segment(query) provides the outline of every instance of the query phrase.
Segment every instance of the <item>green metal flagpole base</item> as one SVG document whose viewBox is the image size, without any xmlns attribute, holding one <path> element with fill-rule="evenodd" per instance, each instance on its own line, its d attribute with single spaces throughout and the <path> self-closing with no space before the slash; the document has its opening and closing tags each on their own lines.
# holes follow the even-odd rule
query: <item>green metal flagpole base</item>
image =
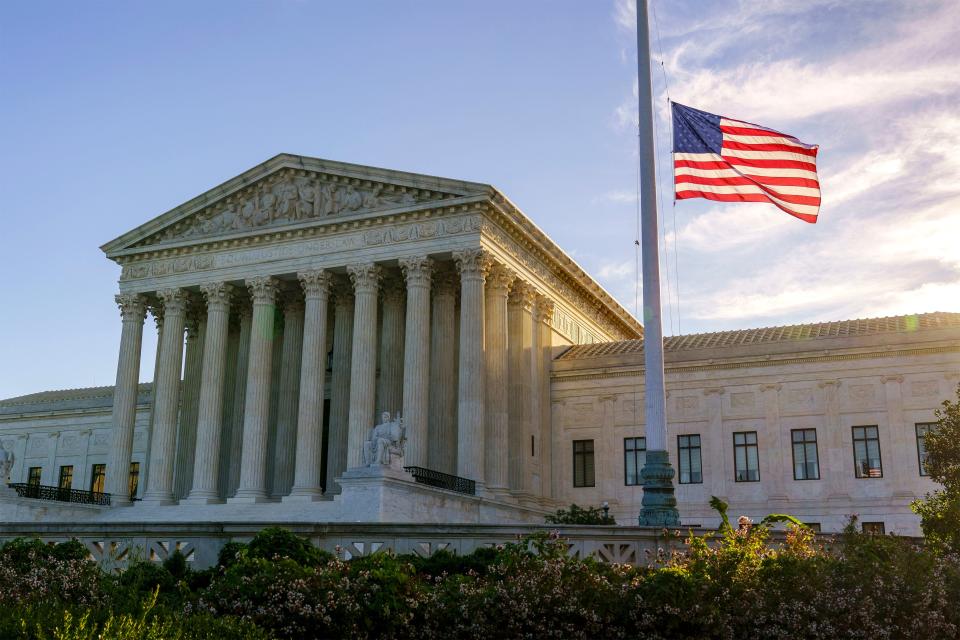
<svg viewBox="0 0 960 640">
<path fill-rule="evenodd" d="M 680 526 L 679 514 L 677 509 L 673 483 L 674 471 L 670 465 L 668 451 L 647 451 L 645 463 L 641 473 L 643 484 L 642 510 L 639 516 L 639 526 L 646 527 L 676 527 Z"/>
</svg>

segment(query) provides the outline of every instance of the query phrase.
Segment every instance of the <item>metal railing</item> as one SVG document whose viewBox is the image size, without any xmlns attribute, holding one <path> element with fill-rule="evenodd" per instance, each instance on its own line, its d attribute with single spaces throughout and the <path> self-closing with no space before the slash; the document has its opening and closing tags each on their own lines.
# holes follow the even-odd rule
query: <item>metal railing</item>
<svg viewBox="0 0 960 640">
<path fill-rule="evenodd" d="M 44 500 L 83 504 L 109 506 L 111 502 L 111 494 L 107 493 L 94 492 L 72 489 L 66 489 L 54 486 L 40 485 L 24 483 L 10 483 L 9 487 L 15 490 L 20 497 Z"/>
<path fill-rule="evenodd" d="M 425 468 L 414 466 L 408 466 L 403 469 L 412 474 L 416 482 L 435 487 L 470 495 L 476 495 L 476 484 L 474 480 L 464 478 Z"/>
</svg>

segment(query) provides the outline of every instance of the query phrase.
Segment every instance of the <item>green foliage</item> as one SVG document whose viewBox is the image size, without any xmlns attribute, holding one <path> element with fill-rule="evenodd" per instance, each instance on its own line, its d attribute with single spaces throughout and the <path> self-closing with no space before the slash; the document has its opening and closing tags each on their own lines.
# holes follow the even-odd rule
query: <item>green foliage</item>
<svg viewBox="0 0 960 640">
<path fill-rule="evenodd" d="M 445 575 L 461 575 L 471 573 L 481 575 L 486 573 L 489 567 L 496 559 L 499 551 L 492 547 L 482 547 L 467 555 L 458 555 L 445 549 L 437 551 L 429 557 L 411 556 L 410 561 L 415 570 L 419 574 L 430 577 L 437 577 Z"/>
<path fill-rule="evenodd" d="M 942 489 L 926 495 L 924 499 L 914 501 L 910 506 L 921 517 L 921 526 L 929 545 L 936 550 L 960 553 L 960 385 L 957 387 L 957 402 L 944 401 L 941 409 L 936 412 L 937 426 L 926 435 L 925 442 L 927 452 L 926 469 L 931 478 L 943 485 Z"/>
<path fill-rule="evenodd" d="M 218 567 L 228 568 L 237 562 L 242 556 L 246 558 L 247 550 L 247 544 L 232 541 L 227 543 L 223 546 L 218 554 Z"/>
<path fill-rule="evenodd" d="M 288 558 L 299 564 L 307 566 L 314 566 L 327 563 L 332 559 L 332 555 L 315 547 L 308 541 L 285 529 L 277 527 L 270 527 L 261 530 L 247 546 L 247 553 L 250 558 L 272 559 L 277 558 Z"/>
<path fill-rule="evenodd" d="M 559 509 L 555 514 L 546 516 L 546 523 L 551 524 L 586 525 L 615 525 L 617 521 L 611 516 L 605 515 L 603 509 L 596 507 L 592 507 L 582 508 L 575 504 L 572 504 L 569 509 Z"/>
</svg>

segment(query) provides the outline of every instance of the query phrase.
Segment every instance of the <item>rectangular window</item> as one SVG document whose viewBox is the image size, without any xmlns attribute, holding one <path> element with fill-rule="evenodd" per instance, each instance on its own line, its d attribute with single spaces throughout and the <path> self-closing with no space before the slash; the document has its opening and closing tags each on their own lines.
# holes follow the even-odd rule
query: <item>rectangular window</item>
<svg viewBox="0 0 960 640">
<path fill-rule="evenodd" d="M 855 474 L 857 478 L 882 478 L 882 468 L 880 446 L 877 426 L 852 426 L 855 464 Z"/>
<path fill-rule="evenodd" d="M 105 464 L 94 464 L 91 468 L 90 492 L 95 493 L 104 493 L 105 473 Z"/>
<path fill-rule="evenodd" d="M 643 484 L 640 475 L 645 462 L 645 437 L 632 437 L 624 439 L 624 459 L 625 485 L 630 486 L 637 486 Z"/>
<path fill-rule="evenodd" d="M 595 486 L 594 456 L 594 440 L 574 440 L 573 445 L 574 487 L 591 487 Z"/>
<path fill-rule="evenodd" d="M 821 531 L 821 523 L 817 522 L 808 522 L 804 524 L 814 532 L 819 534 Z"/>
<path fill-rule="evenodd" d="M 759 482 L 759 470 L 757 432 L 751 431 L 747 432 L 733 432 L 735 461 L 735 481 L 740 482 Z"/>
<path fill-rule="evenodd" d="M 69 465 L 60 467 L 58 488 L 68 490 L 72 488 L 73 476 L 73 466 Z"/>
<path fill-rule="evenodd" d="M 866 522 L 866 521 L 862 523 L 862 532 L 870 534 L 885 535 L 885 525 L 883 521 L 877 522 Z"/>
<path fill-rule="evenodd" d="M 819 471 L 817 441 L 816 429 L 797 429 L 791 431 L 792 440 L 794 475 L 794 480 L 816 480 L 820 478 Z"/>
<path fill-rule="evenodd" d="M 129 481 L 129 495 L 131 500 L 136 497 L 139 485 L 140 466 L 140 462 L 131 462 L 130 466 Z"/>
<path fill-rule="evenodd" d="M 28 471 L 28 475 L 27 484 L 30 486 L 40 486 L 41 482 L 42 471 L 42 467 L 30 467 Z"/>
<path fill-rule="evenodd" d="M 698 484 L 703 482 L 702 475 L 701 442 L 699 434 L 692 434 L 688 435 L 678 435 L 679 484 Z"/>
<path fill-rule="evenodd" d="M 920 477 L 929 475 L 926 469 L 927 457 L 927 453 L 925 441 L 926 435 L 935 427 L 937 423 L 918 423 L 915 425 L 917 448 L 918 458 Z"/>
</svg>

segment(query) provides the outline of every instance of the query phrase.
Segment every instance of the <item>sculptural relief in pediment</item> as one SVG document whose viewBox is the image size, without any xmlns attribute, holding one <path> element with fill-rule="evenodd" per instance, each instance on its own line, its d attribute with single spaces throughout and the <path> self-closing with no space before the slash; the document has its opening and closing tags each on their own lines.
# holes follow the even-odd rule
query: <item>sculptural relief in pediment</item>
<svg viewBox="0 0 960 640">
<path fill-rule="evenodd" d="M 424 202 L 456 197 L 459 195 L 303 171 L 288 170 L 268 177 L 154 234 L 136 245 L 143 246 L 164 242 L 228 234 L 328 218 L 336 216 L 411 206 Z"/>
</svg>

